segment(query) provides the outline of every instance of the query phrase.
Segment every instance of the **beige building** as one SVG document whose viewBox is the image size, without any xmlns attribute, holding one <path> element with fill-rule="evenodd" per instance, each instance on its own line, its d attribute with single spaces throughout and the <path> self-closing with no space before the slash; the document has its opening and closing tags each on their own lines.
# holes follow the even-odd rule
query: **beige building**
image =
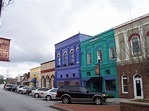
<svg viewBox="0 0 149 111">
<path fill-rule="evenodd" d="M 54 83 L 55 73 L 55 60 L 52 60 L 47 62 L 41 63 L 41 87 L 52 88 L 54 87 Z"/>
</svg>

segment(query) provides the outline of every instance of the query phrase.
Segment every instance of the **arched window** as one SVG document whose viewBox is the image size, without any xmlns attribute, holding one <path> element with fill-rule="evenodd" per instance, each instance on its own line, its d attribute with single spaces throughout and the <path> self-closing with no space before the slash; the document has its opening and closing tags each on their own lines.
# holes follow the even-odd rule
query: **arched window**
<svg viewBox="0 0 149 111">
<path fill-rule="evenodd" d="M 126 75 L 122 75 L 121 79 L 122 85 L 122 93 L 128 93 L 128 82 L 127 84 L 128 79 Z"/>
<path fill-rule="evenodd" d="M 70 63 L 72 66 L 74 63 L 74 52 L 73 48 L 70 52 L 71 61 L 70 59 L 71 62 Z"/>
<path fill-rule="evenodd" d="M 101 63 L 102 61 L 102 57 L 103 59 L 102 54 L 102 50 L 98 50 L 97 53 L 97 62 L 99 59 Z"/>
<path fill-rule="evenodd" d="M 139 39 L 137 36 L 135 36 L 131 38 L 131 42 L 133 54 L 138 53 L 140 52 Z"/>
<path fill-rule="evenodd" d="M 64 66 L 68 65 L 67 64 L 67 60 L 68 62 L 67 57 L 67 52 L 64 52 Z"/>
<path fill-rule="evenodd" d="M 58 67 L 59 67 L 61 63 L 60 55 L 59 53 L 57 57 L 58 59 Z"/>
</svg>

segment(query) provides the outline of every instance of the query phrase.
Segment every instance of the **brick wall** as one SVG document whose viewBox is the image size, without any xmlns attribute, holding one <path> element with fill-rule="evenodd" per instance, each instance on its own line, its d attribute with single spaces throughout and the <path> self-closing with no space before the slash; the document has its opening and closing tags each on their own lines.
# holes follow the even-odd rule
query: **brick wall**
<svg viewBox="0 0 149 111">
<path fill-rule="evenodd" d="M 137 63 L 139 64 L 133 64 L 121 65 L 117 66 L 118 75 L 119 91 L 119 97 L 122 98 L 126 98 L 130 99 L 134 98 L 134 92 L 133 81 L 133 77 L 135 74 L 139 74 L 142 78 L 143 92 L 144 98 L 149 98 L 149 92 L 148 94 L 149 90 L 149 75 L 147 75 L 147 74 L 143 72 L 141 65 L 142 64 Z M 122 93 L 122 86 L 121 77 L 124 73 L 128 78 L 128 83 L 127 81 L 128 87 L 128 93 L 124 94 L 126 93 Z"/>
</svg>

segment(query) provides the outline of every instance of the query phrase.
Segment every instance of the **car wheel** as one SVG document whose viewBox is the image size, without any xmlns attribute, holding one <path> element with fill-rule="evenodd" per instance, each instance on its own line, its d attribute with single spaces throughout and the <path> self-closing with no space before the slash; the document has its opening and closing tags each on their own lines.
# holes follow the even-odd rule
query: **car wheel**
<svg viewBox="0 0 149 111">
<path fill-rule="evenodd" d="M 24 91 L 19 91 L 20 94 L 24 93 L 22 92 Z"/>
<path fill-rule="evenodd" d="M 38 98 L 39 96 L 39 94 L 37 93 L 33 95 L 35 96 L 33 97 Z"/>
<path fill-rule="evenodd" d="M 97 105 L 101 105 L 102 103 L 102 99 L 99 97 L 95 97 L 94 99 L 94 103 Z"/>
<path fill-rule="evenodd" d="M 71 103 L 70 97 L 66 96 L 65 95 L 62 99 L 62 103 L 67 104 Z"/>
<path fill-rule="evenodd" d="M 47 95 L 46 98 L 47 101 L 49 101 L 53 98 L 49 95 Z"/>
</svg>

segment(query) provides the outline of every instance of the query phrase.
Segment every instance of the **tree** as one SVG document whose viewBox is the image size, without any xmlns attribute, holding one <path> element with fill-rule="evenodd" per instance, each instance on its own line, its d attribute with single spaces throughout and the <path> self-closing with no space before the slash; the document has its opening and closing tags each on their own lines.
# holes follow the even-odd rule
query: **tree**
<svg viewBox="0 0 149 111">
<path fill-rule="evenodd" d="M 4 83 L 4 76 L 2 75 L 0 75 L 0 84 Z"/>
<path fill-rule="evenodd" d="M 146 17 L 138 18 L 138 20 L 135 20 L 137 19 L 131 21 L 122 28 L 119 29 L 119 28 L 116 29 L 116 33 L 118 34 L 116 38 L 116 44 L 119 46 L 116 48 L 117 52 L 118 60 L 118 64 L 127 66 L 125 68 L 125 72 L 130 72 L 134 73 L 136 70 L 136 69 L 140 69 L 141 73 L 144 74 L 149 75 L 149 15 L 146 15 Z M 130 66 L 132 65 L 136 67 L 135 69 Z"/>
</svg>

